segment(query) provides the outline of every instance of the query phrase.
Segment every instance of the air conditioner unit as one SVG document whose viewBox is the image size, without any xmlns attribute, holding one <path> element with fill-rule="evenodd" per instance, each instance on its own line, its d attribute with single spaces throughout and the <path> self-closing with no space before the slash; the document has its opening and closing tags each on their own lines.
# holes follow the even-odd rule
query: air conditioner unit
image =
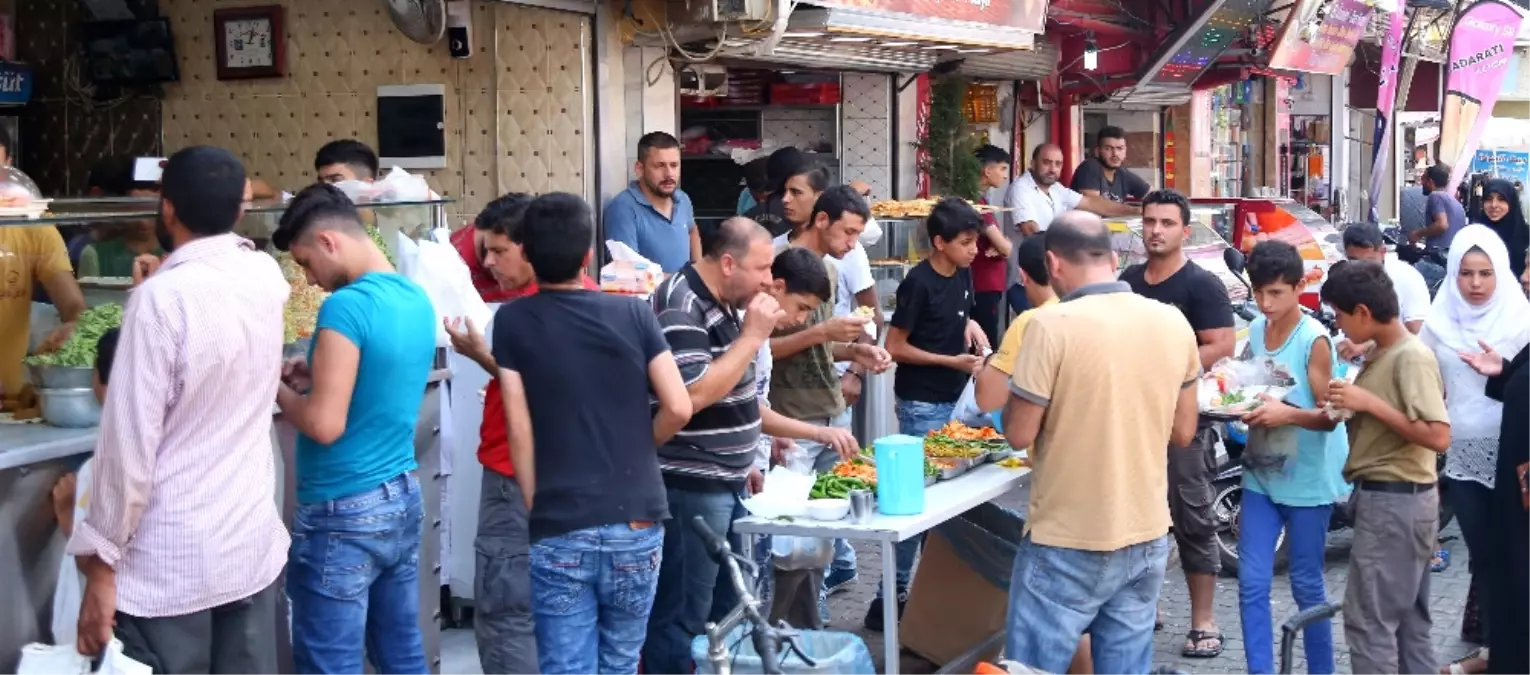
<svg viewBox="0 0 1530 675">
<path fill-rule="evenodd" d="M 684 66 L 677 74 L 679 94 L 686 96 L 709 97 L 709 96 L 722 97 L 727 96 L 727 69 L 722 66 L 706 64 L 692 64 Z"/>
<path fill-rule="evenodd" d="M 690 15 L 698 22 L 719 22 L 760 21 L 770 17 L 772 0 L 687 0 L 686 4 Z"/>
</svg>

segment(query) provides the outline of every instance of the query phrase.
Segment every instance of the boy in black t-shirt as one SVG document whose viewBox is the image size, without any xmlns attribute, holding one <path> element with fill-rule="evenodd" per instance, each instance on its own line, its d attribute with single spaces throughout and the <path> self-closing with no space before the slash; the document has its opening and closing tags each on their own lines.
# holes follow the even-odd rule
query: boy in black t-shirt
<svg viewBox="0 0 1530 675">
<path fill-rule="evenodd" d="M 900 433 L 921 437 L 947 423 L 970 377 L 982 367 L 984 355 L 990 348 L 984 331 L 970 316 L 976 299 L 970 267 L 978 253 L 978 239 L 986 226 L 982 217 L 964 200 L 946 197 L 933 208 L 925 223 L 932 246 L 931 255 L 910 270 L 896 291 L 896 310 L 891 320 L 886 349 L 898 367 L 895 373 L 896 412 Z M 897 547 L 897 584 L 900 615 L 906 598 L 906 590 L 920 538 L 903 541 Z M 869 629 L 882 630 L 883 604 L 880 597 L 872 602 L 865 621 Z"/>
<path fill-rule="evenodd" d="M 512 462 L 530 513 L 532 603 L 540 669 L 544 673 L 636 672 L 657 583 L 667 503 L 655 448 L 685 426 L 692 413 L 690 398 L 652 309 L 639 299 L 584 290 L 580 278 L 589 261 L 593 222 L 589 205 L 574 195 L 555 193 L 537 197 L 527 208 L 515 238 L 537 278 L 540 292 L 502 307 L 495 316 L 494 349 L 507 417 Z M 650 388 L 657 405 L 650 408 Z"/>
</svg>

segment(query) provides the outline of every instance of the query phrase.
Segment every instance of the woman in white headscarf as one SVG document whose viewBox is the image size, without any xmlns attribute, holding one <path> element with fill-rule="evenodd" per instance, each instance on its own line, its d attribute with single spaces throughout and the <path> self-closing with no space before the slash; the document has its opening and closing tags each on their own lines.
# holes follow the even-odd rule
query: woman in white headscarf
<svg viewBox="0 0 1530 675">
<path fill-rule="evenodd" d="M 1495 533 L 1490 517 L 1503 406 L 1486 395 L 1486 378 L 1473 370 L 1461 356 L 1480 353 L 1487 347 L 1500 354 L 1516 354 L 1530 343 L 1530 305 L 1512 273 L 1508 251 L 1501 237 L 1484 225 L 1470 225 L 1457 232 L 1449 250 L 1446 281 L 1438 292 L 1420 335 L 1434 351 L 1444 379 L 1452 435 L 1441 482 L 1444 495 L 1459 521 L 1474 569 L 1480 556 L 1485 554 Z M 1492 589 L 1474 588 L 1478 603 L 1490 603 Z M 1483 625 L 1484 634 L 1492 629 Z"/>
</svg>

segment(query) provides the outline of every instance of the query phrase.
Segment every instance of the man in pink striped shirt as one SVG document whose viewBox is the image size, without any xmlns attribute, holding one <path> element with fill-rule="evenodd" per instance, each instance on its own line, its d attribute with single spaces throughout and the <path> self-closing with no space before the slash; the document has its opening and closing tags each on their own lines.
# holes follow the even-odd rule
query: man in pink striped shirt
<svg viewBox="0 0 1530 675">
<path fill-rule="evenodd" d="M 276 672 L 274 583 L 283 569 L 289 540 L 276 506 L 271 417 L 281 365 L 282 315 L 289 288 L 274 260 L 231 232 L 243 214 L 246 174 L 239 160 L 225 150 L 194 146 L 176 153 L 164 167 L 160 231 L 174 244 L 170 256 L 128 299 L 96 452 L 89 514 L 77 524 L 67 547 L 87 579 L 79 620 L 78 647 L 82 654 L 98 654 L 115 633 L 127 655 L 162 673 Z"/>
</svg>

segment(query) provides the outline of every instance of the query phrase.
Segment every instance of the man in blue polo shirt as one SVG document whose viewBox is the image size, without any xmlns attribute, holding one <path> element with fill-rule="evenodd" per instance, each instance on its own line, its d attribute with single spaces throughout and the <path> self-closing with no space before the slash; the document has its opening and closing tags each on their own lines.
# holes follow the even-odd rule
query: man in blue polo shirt
<svg viewBox="0 0 1530 675">
<path fill-rule="evenodd" d="M 646 258 L 659 264 L 667 275 L 676 272 L 688 262 L 699 257 L 700 242 L 694 221 L 694 212 L 689 197 L 679 188 L 680 160 L 680 145 L 676 138 L 664 132 L 650 132 L 639 140 L 635 170 L 637 177 L 626 190 L 613 198 L 606 207 L 603 219 L 607 240 L 621 241 Z"/>
</svg>

